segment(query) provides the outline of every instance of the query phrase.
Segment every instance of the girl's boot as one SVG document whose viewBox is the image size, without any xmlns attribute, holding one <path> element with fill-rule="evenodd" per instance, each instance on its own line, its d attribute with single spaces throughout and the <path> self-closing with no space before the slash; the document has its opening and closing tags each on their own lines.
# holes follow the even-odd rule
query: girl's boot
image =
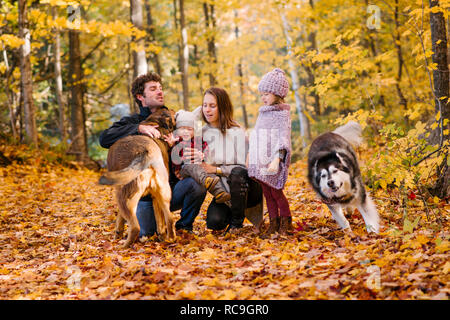
<svg viewBox="0 0 450 320">
<path fill-rule="evenodd" d="M 280 222 L 280 226 L 279 231 L 280 235 L 292 235 L 293 233 L 292 219 L 291 217 L 281 216 Z"/>
<path fill-rule="evenodd" d="M 268 228 L 264 234 L 263 235 L 264 238 L 271 237 L 269 236 L 279 231 L 280 225 L 280 217 L 270 217 L 270 223 Z"/>
</svg>

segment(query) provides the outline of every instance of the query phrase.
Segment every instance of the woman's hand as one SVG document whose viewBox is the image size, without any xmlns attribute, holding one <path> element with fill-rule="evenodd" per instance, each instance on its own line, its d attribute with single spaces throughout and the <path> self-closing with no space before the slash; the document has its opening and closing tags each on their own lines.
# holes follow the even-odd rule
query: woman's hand
<svg viewBox="0 0 450 320">
<path fill-rule="evenodd" d="M 211 174 L 215 174 L 216 172 L 216 166 L 211 165 L 203 162 L 200 166 L 204 169 L 206 173 Z"/>
<path fill-rule="evenodd" d="M 185 148 L 183 152 L 183 162 L 188 163 L 193 163 L 198 164 L 202 163 L 204 156 L 202 152 L 196 149 L 192 148 Z"/>
<path fill-rule="evenodd" d="M 280 160 L 279 157 L 276 157 L 269 165 L 267 169 L 267 172 L 271 174 L 274 174 L 278 172 Z"/>
</svg>

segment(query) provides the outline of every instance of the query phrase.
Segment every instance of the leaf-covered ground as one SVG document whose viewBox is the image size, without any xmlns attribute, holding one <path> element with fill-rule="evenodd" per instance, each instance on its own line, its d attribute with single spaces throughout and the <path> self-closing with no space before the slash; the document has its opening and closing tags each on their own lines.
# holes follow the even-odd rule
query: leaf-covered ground
<svg viewBox="0 0 450 320">
<path fill-rule="evenodd" d="M 99 174 L 85 169 L 40 163 L 38 159 L 0 168 L 0 299 L 449 299 L 449 204 L 441 201 L 409 199 L 405 208 L 397 191 L 376 193 L 374 197 L 378 206 L 382 220 L 382 233 L 376 237 L 367 235 L 362 218 L 357 211 L 348 218 L 356 236 L 353 240 L 339 230 L 325 205 L 317 200 L 305 177 L 306 165 L 302 160 L 291 167 L 286 193 L 289 199 L 296 231 L 294 235 L 263 240 L 254 235 L 248 221 L 240 235 L 213 234 L 205 228 L 205 209 L 211 198 L 207 198 L 195 224 L 196 235 L 181 233 L 175 243 L 158 242 L 154 239 L 134 244 L 131 249 L 121 249 L 121 241 L 113 240 L 114 220 L 117 211 L 111 188 L 98 185 Z"/>
</svg>

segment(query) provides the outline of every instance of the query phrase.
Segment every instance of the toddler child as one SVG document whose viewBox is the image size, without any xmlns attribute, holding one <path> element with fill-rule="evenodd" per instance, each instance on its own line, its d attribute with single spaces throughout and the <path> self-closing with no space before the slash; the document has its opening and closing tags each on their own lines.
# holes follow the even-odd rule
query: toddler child
<svg viewBox="0 0 450 320">
<path fill-rule="evenodd" d="M 201 106 L 192 112 L 181 110 L 175 113 L 176 129 L 175 133 L 177 137 L 170 135 L 168 140 L 169 146 L 173 146 L 171 151 L 172 169 L 175 175 L 180 179 L 187 177 L 191 177 L 198 183 L 204 186 L 214 197 L 217 203 L 223 203 L 230 200 L 231 196 L 222 185 L 220 179 L 216 174 L 207 174 L 200 164 L 190 162 L 190 161 L 183 159 L 183 151 L 187 148 L 195 148 L 202 152 L 205 157 L 207 157 L 209 149 L 207 143 L 203 140 L 201 136 L 195 136 L 195 131 L 194 129 L 195 121 L 199 118 L 198 115 L 201 111 Z"/>
</svg>

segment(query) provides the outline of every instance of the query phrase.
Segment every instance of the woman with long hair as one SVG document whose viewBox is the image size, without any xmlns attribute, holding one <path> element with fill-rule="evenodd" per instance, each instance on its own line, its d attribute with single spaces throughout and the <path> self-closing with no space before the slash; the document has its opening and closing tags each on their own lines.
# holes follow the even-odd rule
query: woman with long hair
<svg viewBox="0 0 450 320">
<path fill-rule="evenodd" d="M 246 216 L 254 225 L 258 233 L 262 222 L 262 189 L 257 182 L 249 178 L 246 166 L 246 159 L 248 151 L 248 141 L 245 131 L 233 118 L 233 106 L 227 92 L 223 88 L 211 87 L 205 91 L 202 107 L 202 118 L 207 123 L 202 130 L 203 140 L 207 142 L 209 147 L 209 152 L 208 156 L 201 165 L 206 172 L 220 176 L 222 185 L 231 194 L 231 200 L 224 203 L 218 203 L 213 199 L 207 210 L 207 228 L 214 230 L 225 230 L 235 234 L 242 226 Z M 194 159 L 202 159 L 202 155 L 194 148 L 184 154 Z"/>
</svg>

